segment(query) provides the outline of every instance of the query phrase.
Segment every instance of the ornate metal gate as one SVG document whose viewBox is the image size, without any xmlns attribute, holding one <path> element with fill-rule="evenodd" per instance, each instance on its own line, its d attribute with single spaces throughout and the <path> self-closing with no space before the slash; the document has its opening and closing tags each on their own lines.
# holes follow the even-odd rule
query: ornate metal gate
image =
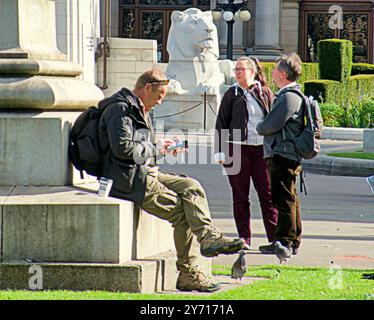
<svg viewBox="0 0 374 320">
<path fill-rule="evenodd" d="M 364 1 L 358 0 L 354 2 L 350 1 L 315 1 L 304 0 L 301 5 L 302 10 L 301 17 L 301 49 L 301 53 L 303 60 L 308 62 L 317 61 L 318 56 L 317 47 L 318 40 L 334 38 L 347 39 L 353 41 L 354 55 L 354 62 L 373 62 L 373 16 L 374 4 L 370 1 Z M 341 10 L 341 26 L 333 23 L 338 13 L 330 10 L 332 6 L 339 6 Z"/>
</svg>

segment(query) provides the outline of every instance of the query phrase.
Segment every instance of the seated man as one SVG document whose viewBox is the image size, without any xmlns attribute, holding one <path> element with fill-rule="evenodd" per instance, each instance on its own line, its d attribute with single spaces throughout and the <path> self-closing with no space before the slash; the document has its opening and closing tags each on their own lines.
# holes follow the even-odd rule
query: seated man
<svg viewBox="0 0 374 320">
<path fill-rule="evenodd" d="M 160 172 L 155 164 L 156 153 L 162 156 L 169 152 L 168 147 L 174 141 L 166 140 L 159 140 L 156 147 L 149 112 L 155 105 L 159 105 L 167 92 L 168 81 L 159 70 L 151 70 L 144 73 L 138 78 L 133 91 L 123 88 L 112 96 L 101 101 L 98 106 L 104 110 L 99 125 L 99 137 L 101 146 L 104 151 L 103 176 L 113 180 L 113 186 L 109 195 L 132 201 L 147 212 L 171 223 L 174 229 L 174 239 L 177 255 L 177 268 L 180 272 L 177 281 L 177 289 L 184 291 L 196 290 L 201 291 L 217 291 L 220 287 L 212 282 L 194 264 L 197 256 L 190 252 L 194 233 L 200 245 L 200 251 L 203 256 L 212 257 L 221 254 L 231 254 L 240 251 L 244 244 L 243 240 L 226 238 L 212 223 L 205 192 L 199 182 L 191 178 Z"/>
</svg>

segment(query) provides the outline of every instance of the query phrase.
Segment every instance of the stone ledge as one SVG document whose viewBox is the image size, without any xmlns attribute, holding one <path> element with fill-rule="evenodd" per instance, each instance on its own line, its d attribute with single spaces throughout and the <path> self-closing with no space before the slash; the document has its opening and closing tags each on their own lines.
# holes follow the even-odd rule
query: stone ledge
<svg viewBox="0 0 374 320">
<path fill-rule="evenodd" d="M 374 160 L 353 159 L 336 157 L 321 155 L 314 159 L 303 162 L 302 167 L 308 172 L 328 175 L 345 176 L 353 176 L 364 177 L 372 175 L 374 171 Z"/>
<path fill-rule="evenodd" d="M 82 67 L 78 64 L 70 62 L 62 61 L 39 60 L 25 59 L 2 59 L 0 62 L 0 74 L 3 75 L 37 75 L 70 76 L 74 77 L 79 76 L 82 72 Z"/>
<path fill-rule="evenodd" d="M 141 39 L 118 38 L 110 37 L 108 39 L 111 49 L 146 49 L 157 50 L 157 41 L 155 40 Z M 101 38 L 98 38 L 98 43 L 103 41 L 105 39 Z"/>
<path fill-rule="evenodd" d="M 5 290 L 30 290 L 29 285 L 29 281 L 35 272 L 29 273 L 29 268 L 36 265 L 41 267 L 42 273 L 42 290 L 77 290 L 81 291 L 92 290 L 101 290 L 119 292 L 144 293 L 152 293 L 167 290 L 174 290 L 175 286 L 177 274 L 175 270 L 175 257 L 173 253 L 165 253 L 159 256 L 154 256 L 142 261 L 139 260 L 129 261 L 123 264 L 99 264 L 87 263 L 83 264 L 51 263 L 18 263 L 12 262 L 0 264 L 0 289 Z"/>
<path fill-rule="evenodd" d="M 10 110 L 19 109 L 33 109 L 44 110 L 48 109 L 59 110 L 82 110 L 87 109 L 91 106 L 97 105 L 104 96 L 101 90 L 97 87 L 88 82 L 76 78 L 66 77 L 39 76 L 27 77 L 15 77 L 14 75 L 7 78 L 0 78 L 0 109 L 6 109 Z"/>
<path fill-rule="evenodd" d="M 1 245 L 2 261 L 22 261 L 26 259 L 47 262 L 58 262 L 121 263 L 134 259 L 138 259 L 170 250 L 174 250 L 173 231 L 169 223 L 144 212 L 134 209 L 133 202 L 112 198 L 101 198 L 94 193 L 71 187 L 45 187 L 17 187 L 10 189 L 2 186 L 0 195 L 1 205 Z"/>
<path fill-rule="evenodd" d="M 321 139 L 340 140 L 346 140 L 363 141 L 363 130 L 365 129 L 355 128 L 349 128 L 337 127 L 339 128 L 331 127 L 325 127 L 323 130 Z"/>
</svg>

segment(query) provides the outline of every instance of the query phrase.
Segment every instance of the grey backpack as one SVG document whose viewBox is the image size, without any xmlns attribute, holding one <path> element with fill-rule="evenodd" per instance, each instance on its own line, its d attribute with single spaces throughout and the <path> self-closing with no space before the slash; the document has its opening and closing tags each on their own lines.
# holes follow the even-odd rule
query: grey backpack
<svg viewBox="0 0 374 320">
<path fill-rule="evenodd" d="M 321 136 L 323 128 L 323 121 L 318 103 L 313 97 L 308 97 L 303 94 L 299 91 L 295 90 L 287 90 L 287 92 L 293 92 L 301 97 L 303 101 L 302 106 L 299 112 L 299 116 L 303 117 L 303 129 L 299 135 L 295 136 L 290 132 L 292 138 L 295 146 L 296 151 L 300 157 L 308 160 L 313 158 L 320 154 L 320 144 L 319 140 Z M 282 129 L 284 137 L 285 135 Z"/>
</svg>

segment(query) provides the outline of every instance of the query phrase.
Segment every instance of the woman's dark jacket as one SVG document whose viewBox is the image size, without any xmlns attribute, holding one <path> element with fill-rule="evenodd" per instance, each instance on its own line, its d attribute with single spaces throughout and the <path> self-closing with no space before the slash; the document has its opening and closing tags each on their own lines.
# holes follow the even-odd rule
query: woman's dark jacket
<svg viewBox="0 0 374 320">
<path fill-rule="evenodd" d="M 247 138 L 248 111 L 245 97 L 243 89 L 236 85 L 234 85 L 225 92 L 221 102 L 217 118 L 216 125 L 215 152 L 217 153 L 225 150 L 224 146 L 227 140 L 230 141 L 245 141 Z M 274 99 L 274 93 L 266 86 L 261 86 L 257 81 L 255 84 L 249 88 L 249 91 L 258 103 L 262 110 L 265 116 L 268 114 Z M 240 134 L 238 135 L 234 133 L 233 129 L 240 129 Z"/>
<path fill-rule="evenodd" d="M 154 135 L 150 117 L 145 118 L 142 109 L 139 98 L 132 94 L 130 90 L 124 88 L 111 96 L 103 100 L 99 104 L 99 109 L 103 110 L 99 125 L 99 139 L 101 147 L 104 153 L 103 168 L 103 176 L 113 180 L 113 185 L 110 196 L 126 199 L 132 201 L 139 205 L 143 203 L 146 186 L 147 169 L 145 163 L 148 159 L 155 160 L 156 150 L 154 143 Z"/>
</svg>

